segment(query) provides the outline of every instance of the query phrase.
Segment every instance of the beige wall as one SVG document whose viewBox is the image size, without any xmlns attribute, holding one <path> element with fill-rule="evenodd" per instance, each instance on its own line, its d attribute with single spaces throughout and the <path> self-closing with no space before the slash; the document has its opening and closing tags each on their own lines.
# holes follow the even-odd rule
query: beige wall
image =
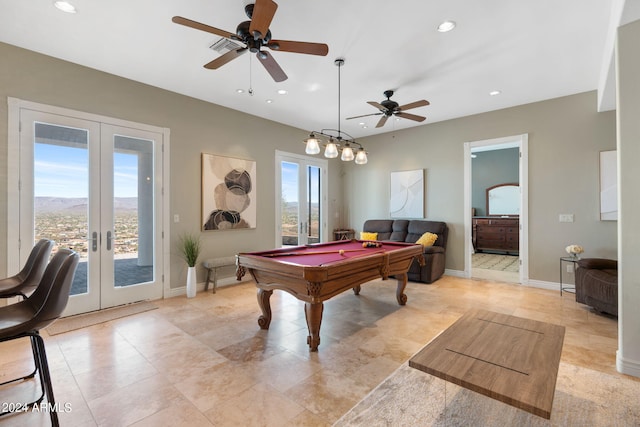
<svg viewBox="0 0 640 427">
<path fill-rule="evenodd" d="M 528 133 L 529 165 L 529 279 L 557 283 L 559 279 L 559 257 L 567 254 L 563 250 L 569 243 L 581 244 L 586 248 L 584 256 L 617 258 L 616 222 L 599 221 L 599 151 L 616 149 L 615 112 L 596 113 L 596 92 L 580 94 L 388 133 L 360 140 L 369 152 L 369 163 L 366 168 L 351 166 L 346 167 L 345 209 L 349 212 L 350 226 L 359 230 L 368 218 L 388 218 L 389 176 L 390 171 L 426 169 L 426 219 L 446 221 L 450 228 L 447 253 L 446 269 L 464 271 L 464 214 L 463 143 Z M 574 213 L 575 223 L 560 223 L 557 216 L 562 213 Z"/>
<path fill-rule="evenodd" d="M 171 151 L 171 186 L 168 192 L 171 203 L 170 219 L 175 214 L 180 214 L 180 223 L 172 224 L 171 237 L 173 243 L 181 231 L 198 231 L 200 222 L 200 154 L 204 152 L 257 160 L 258 225 L 256 229 L 202 233 L 204 248 L 203 257 L 226 256 L 242 251 L 273 248 L 275 239 L 275 149 L 304 154 L 302 140 L 308 136 L 308 132 L 279 124 L 215 105 L 11 46 L 0 42 L 0 145 L 0 257 L 0 277 L 6 272 L 7 164 L 7 96 L 152 125 L 170 129 Z M 186 266 L 177 256 L 171 255 L 171 287 L 183 286 L 186 275 Z M 340 162 L 329 162 L 329 191 L 334 195 L 332 199 L 341 200 L 339 177 Z M 329 205 L 329 212 L 336 212 L 340 207 Z M 333 216 L 329 215 L 329 230 L 333 229 Z M 203 271 L 199 271 L 199 282 L 204 280 Z"/>
</svg>

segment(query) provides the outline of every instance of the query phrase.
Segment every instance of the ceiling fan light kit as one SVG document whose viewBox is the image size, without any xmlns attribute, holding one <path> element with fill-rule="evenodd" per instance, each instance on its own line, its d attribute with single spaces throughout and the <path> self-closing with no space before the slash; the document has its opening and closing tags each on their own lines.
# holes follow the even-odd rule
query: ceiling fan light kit
<svg viewBox="0 0 640 427">
<path fill-rule="evenodd" d="M 379 110 L 379 113 L 366 114 L 347 118 L 347 120 L 364 117 L 382 115 L 375 128 L 383 127 L 389 117 L 393 116 L 419 122 L 425 121 L 426 117 L 404 112 L 407 110 L 424 106 L 431 105 L 427 100 L 420 100 L 408 104 L 400 105 L 396 102 L 390 99 L 394 95 L 394 90 L 386 90 L 383 95 L 388 98 L 379 103 L 374 101 L 367 101 L 368 104 Z"/>
<path fill-rule="evenodd" d="M 269 27 L 272 21 L 278 6 L 273 0 L 255 0 L 255 3 L 245 4 L 245 12 L 250 21 L 244 21 L 237 25 L 235 33 L 223 30 L 179 16 L 173 16 L 172 21 L 178 24 L 220 36 L 233 42 L 240 42 L 239 47 L 235 48 L 231 47 L 229 51 L 203 66 L 208 69 L 217 69 L 248 51 L 255 53 L 258 59 L 276 83 L 281 82 L 289 78 L 272 56 L 261 48 L 266 48 L 276 51 L 288 52 L 324 56 L 328 55 L 328 48 L 327 44 L 281 40 L 273 40 Z"/>
<path fill-rule="evenodd" d="M 319 154 L 321 150 L 319 145 L 323 144 L 325 148 L 324 155 L 327 158 L 337 158 L 340 151 L 342 152 L 340 157 L 342 161 L 353 161 L 355 158 L 355 163 L 359 165 L 366 164 L 368 160 L 366 152 L 361 144 L 355 141 L 355 139 L 346 133 L 340 130 L 340 69 L 345 63 L 344 58 L 338 58 L 333 62 L 338 68 L 338 129 L 323 129 L 320 131 L 312 131 L 309 137 L 303 141 L 306 144 L 305 153 L 312 155 Z M 329 139 L 326 142 L 321 141 L 315 134 L 321 135 Z M 359 147 L 356 155 L 354 155 L 352 145 L 356 145 Z"/>
</svg>

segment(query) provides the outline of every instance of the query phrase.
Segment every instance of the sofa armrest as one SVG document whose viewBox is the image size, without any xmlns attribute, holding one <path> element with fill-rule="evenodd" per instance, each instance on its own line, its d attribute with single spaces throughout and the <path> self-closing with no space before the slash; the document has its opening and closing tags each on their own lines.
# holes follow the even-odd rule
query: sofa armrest
<svg viewBox="0 0 640 427">
<path fill-rule="evenodd" d="M 617 261 L 608 259 L 596 258 L 586 258 L 580 259 L 577 263 L 579 267 L 583 268 L 592 269 L 617 269 Z"/>
<path fill-rule="evenodd" d="M 445 253 L 445 249 L 443 247 L 439 246 L 428 246 L 423 248 L 423 254 L 428 254 Z"/>
</svg>

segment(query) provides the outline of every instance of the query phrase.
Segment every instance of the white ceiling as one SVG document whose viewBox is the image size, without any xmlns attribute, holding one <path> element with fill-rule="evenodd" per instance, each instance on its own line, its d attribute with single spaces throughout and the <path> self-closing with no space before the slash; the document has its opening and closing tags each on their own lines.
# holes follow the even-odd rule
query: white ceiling
<svg viewBox="0 0 640 427">
<path fill-rule="evenodd" d="M 243 0 L 71 0 L 79 12 L 68 15 L 54 8 L 51 0 L 3 1 L 0 16 L 0 41 L 306 130 L 338 128 L 338 68 L 334 63 L 335 58 L 346 58 L 341 71 L 341 129 L 355 138 L 592 90 L 611 91 L 610 77 L 612 70 L 613 34 L 622 20 L 624 5 L 638 0 L 395 0 L 342 1 L 276 0 L 279 6 L 270 27 L 274 39 L 327 43 L 330 49 L 327 57 L 269 51 L 290 78 L 282 83 L 275 83 L 253 54 L 244 55 L 214 71 L 202 67 L 220 54 L 208 48 L 220 37 L 170 22 L 175 14 L 234 33 L 239 22 L 247 20 Z M 346 117 L 378 112 L 365 101 L 382 101 L 387 88 L 397 91 L 392 99 L 401 105 L 425 98 L 432 104 L 408 111 L 428 118 L 422 123 L 389 120 L 383 128 L 375 129 L 379 116 L 345 121 Z M 458 26 L 448 34 L 435 31 L 442 20 L 454 20 Z M 500 96 L 488 96 L 491 90 L 501 90 Z M 277 89 L 287 89 L 288 95 L 277 95 Z M 365 130 L 359 124 L 360 120 L 369 126 Z"/>
</svg>

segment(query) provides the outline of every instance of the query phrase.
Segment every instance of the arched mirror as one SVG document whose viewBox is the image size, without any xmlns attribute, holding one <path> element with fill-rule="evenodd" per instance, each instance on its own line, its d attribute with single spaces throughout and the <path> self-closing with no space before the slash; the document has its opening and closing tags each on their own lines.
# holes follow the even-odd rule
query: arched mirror
<svg viewBox="0 0 640 427">
<path fill-rule="evenodd" d="M 518 183 L 507 183 L 493 186 L 486 189 L 487 215 L 510 216 L 519 216 L 520 212 L 520 188 Z"/>
</svg>

